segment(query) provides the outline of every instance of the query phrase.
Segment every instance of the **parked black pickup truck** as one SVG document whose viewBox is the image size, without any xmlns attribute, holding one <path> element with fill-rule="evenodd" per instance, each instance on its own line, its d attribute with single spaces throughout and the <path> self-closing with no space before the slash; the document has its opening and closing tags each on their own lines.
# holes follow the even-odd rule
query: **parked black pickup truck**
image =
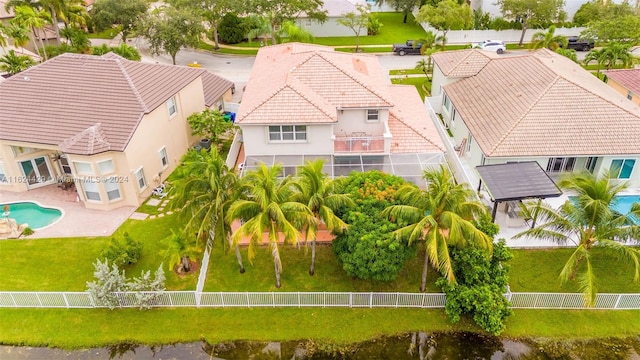
<svg viewBox="0 0 640 360">
<path fill-rule="evenodd" d="M 567 48 L 569 49 L 573 49 L 579 51 L 588 51 L 594 48 L 594 41 L 592 40 L 583 39 L 573 36 L 569 37 L 567 37 L 568 43 Z"/>
<path fill-rule="evenodd" d="M 407 54 L 416 55 L 420 55 L 421 51 L 422 43 L 420 42 L 416 42 L 412 40 L 407 40 L 405 44 L 394 44 L 392 51 L 398 55 L 403 56 Z"/>
</svg>

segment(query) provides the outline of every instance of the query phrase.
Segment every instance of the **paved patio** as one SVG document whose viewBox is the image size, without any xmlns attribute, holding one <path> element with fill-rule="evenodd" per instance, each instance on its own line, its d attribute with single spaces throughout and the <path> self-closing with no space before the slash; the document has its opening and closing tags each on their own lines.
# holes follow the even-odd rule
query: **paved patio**
<svg viewBox="0 0 640 360">
<path fill-rule="evenodd" d="M 80 236 L 109 236 L 135 211 L 135 207 L 128 206 L 113 210 L 107 211 L 87 209 L 79 199 L 74 189 L 63 190 L 55 184 L 19 193 L 4 191 L 0 191 L 0 203 L 23 201 L 34 201 L 43 206 L 61 208 L 64 213 L 60 220 L 45 228 L 37 230 L 29 238 L 73 237 Z"/>
</svg>

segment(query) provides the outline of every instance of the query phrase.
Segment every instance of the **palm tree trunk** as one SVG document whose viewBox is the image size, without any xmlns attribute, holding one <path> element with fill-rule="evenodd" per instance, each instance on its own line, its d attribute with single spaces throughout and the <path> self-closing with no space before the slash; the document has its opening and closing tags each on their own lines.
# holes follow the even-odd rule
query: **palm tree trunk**
<svg viewBox="0 0 640 360">
<path fill-rule="evenodd" d="M 522 30 L 519 42 L 519 46 L 521 46 L 523 45 L 523 41 L 527 27 L 526 27 L 523 22 Z"/>
<path fill-rule="evenodd" d="M 272 45 L 276 45 L 277 44 L 276 33 L 276 25 L 272 24 L 271 27 L 271 31 Z M 266 43 L 265 46 L 267 45 Z"/>
<path fill-rule="evenodd" d="M 182 256 L 181 260 L 182 264 L 181 265 L 184 272 L 189 272 L 191 268 L 190 267 L 189 258 L 186 256 Z"/>
<path fill-rule="evenodd" d="M 47 55 L 45 46 L 43 40 L 44 35 L 46 34 L 43 28 L 43 34 L 42 36 L 38 36 L 37 33 L 36 28 L 32 28 L 32 30 L 34 33 L 36 37 L 38 37 L 43 53 L 46 62 L 48 60 L 48 56 Z M 37 47 L 37 45 L 33 44 Z"/>
<path fill-rule="evenodd" d="M 238 245 L 235 245 L 235 252 L 237 260 L 239 267 L 239 272 L 242 273 L 240 274 L 245 273 L 245 269 L 243 265 L 243 261 L 241 253 Z"/>
<path fill-rule="evenodd" d="M 311 259 L 311 263 L 309 271 L 309 273 L 312 277 L 313 276 L 315 272 L 315 268 L 316 248 L 316 239 L 313 239 L 311 245 L 312 250 Z"/>
<path fill-rule="evenodd" d="M 56 39 L 57 45 L 60 45 L 61 44 L 60 37 L 60 31 L 59 29 L 57 15 L 53 5 L 50 5 L 50 11 L 51 13 L 53 26 L 56 34 Z"/>
<path fill-rule="evenodd" d="M 426 284 L 428 271 L 429 263 L 429 254 L 428 249 L 425 248 L 425 258 L 423 266 L 423 270 L 422 275 L 420 289 L 421 293 L 426 291 Z"/>
<path fill-rule="evenodd" d="M 276 288 L 280 288 L 281 286 L 280 278 L 281 274 L 281 260 L 279 254 L 278 246 L 277 243 L 273 243 L 272 246 L 272 254 L 274 262 L 275 273 L 276 279 Z"/>
</svg>

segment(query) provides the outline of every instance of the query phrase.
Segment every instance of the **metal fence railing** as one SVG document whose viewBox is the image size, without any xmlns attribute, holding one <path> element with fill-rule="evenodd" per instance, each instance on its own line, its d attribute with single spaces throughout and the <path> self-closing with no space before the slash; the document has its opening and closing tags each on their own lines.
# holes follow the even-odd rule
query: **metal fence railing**
<svg viewBox="0 0 640 360">
<path fill-rule="evenodd" d="M 153 307 L 215 307 L 220 308 L 243 307 L 330 307 L 365 308 L 444 308 L 446 300 L 445 293 L 400 293 L 372 292 L 209 292 L 187 291 L 165 291 L 163 292 L 149 292 L 144 294 L 153 294 L 153 300 L 149 305 Z M 578 293 L 508 293 L 504 295 L 510 300 L 512 308 L 533 309 L 630 309 L 640 310 L 640 294 L 598 294 L 595 306 L 590 308 L 585 305 L 583 295 Z M 89 308 L 100 307 L 88 292 L 0 292 L 0 307 L 59 308 Z M 117 293 L 119 307 L 139 307 L 138 298 L 135 292 Z"/>
</svg>

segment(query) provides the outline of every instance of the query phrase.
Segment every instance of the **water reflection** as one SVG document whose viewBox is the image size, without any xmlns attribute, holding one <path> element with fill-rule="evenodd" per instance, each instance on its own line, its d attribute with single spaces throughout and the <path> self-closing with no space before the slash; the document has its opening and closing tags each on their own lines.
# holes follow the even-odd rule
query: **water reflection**
<svg viewBox="0 0 640 360">
<path fill-rule="evenodd" d="M 0 346 L 0 359 L 7 360 L 40 359 L 55 359 L 64 358 L 69 360 L 92 359 L 119 359 L 130 360 L 153 359 L 215 359 L 238 360 L 242 359 L 265 360 L 277 359 L 306 360 L 332 360 L 336 359 L 355 360 L 398 359 L 439 360 L 477 359 L 506 360 L 543 360 L 552 359 L 611 360 L 640 359 L 640 337 L 624 339 L 608 338 L 595 341 L 525 340 L 519 341 L 463 332 L 451 333 L 435 333 L 415 332 L 391 337 L 383 337 L 360 343 L 346 346 L 310 341 L 280 342 L 226 342 L 211 344 L 206 342 L 157 346 L 141 346 L 126 342 L 100 349 L 90 349 L 69 351 L 57 349 Z"/>
</svg>

